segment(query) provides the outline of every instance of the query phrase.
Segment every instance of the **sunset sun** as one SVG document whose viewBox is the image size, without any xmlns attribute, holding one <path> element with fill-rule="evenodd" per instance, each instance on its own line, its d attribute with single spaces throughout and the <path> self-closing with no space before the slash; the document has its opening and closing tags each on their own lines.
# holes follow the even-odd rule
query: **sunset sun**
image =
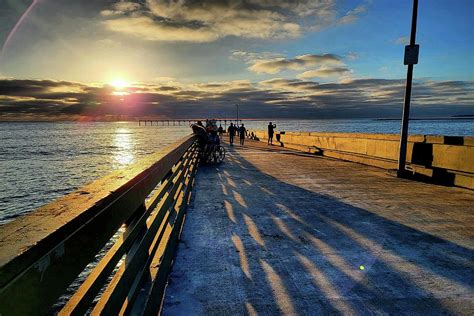
<svg viewBox="0 0 474 316">
<path fill-rule="evenodd" d="M 117 89 L 122 89 L 126 88 L 130 86 L 130 83 L 127 81 L 126 80 L 117 78 L 118 79 L 113 79 L 110 83 L 110 85 Z"/>
</svg>

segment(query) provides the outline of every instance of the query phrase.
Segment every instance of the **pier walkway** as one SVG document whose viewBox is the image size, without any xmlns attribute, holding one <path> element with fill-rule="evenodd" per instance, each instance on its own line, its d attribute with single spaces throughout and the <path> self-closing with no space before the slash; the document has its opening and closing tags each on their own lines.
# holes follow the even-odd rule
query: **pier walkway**
<svg viewBox="0 0 474 316">
<path fill-rule="evenodd" d="M 165 315 L 211 314 L 215 315 L 256 314 L 311 314 L 315 315 L 341 313 L 352 314 L 387 313 L 400 314 L 470 314 L 474 308 L 474 193 L 469 190 L 422 183 L 393 177 L 384 170 L 354 163 L 302 154 L 256 142 L 250 142 L 244 147 L 229 147 L 225 163 L 219 166 L 204 166 L 199 170 L 165 297 L 163 311 Z"/>
</svg>

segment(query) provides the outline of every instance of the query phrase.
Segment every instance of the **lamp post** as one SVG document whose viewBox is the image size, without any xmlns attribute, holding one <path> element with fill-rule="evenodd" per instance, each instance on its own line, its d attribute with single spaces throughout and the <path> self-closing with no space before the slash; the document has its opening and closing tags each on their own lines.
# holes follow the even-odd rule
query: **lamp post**
<svg viewBox="0 0 474 316">
<path fill-rule="evenodd" d="M 404 64 L 408 66 L 404 102 L 399 149 L 399 154 L 397 176 L 402 178 L 406 173 L 406 168 L 405 170 L 406 160 L 407 145 L 409 120 L 410 104 L 414 64 L 418 64 L 418 59 L 419 45 L 415 45 L 416 35 L 417 18 L 418 4 L 418 0 L 413 0 L 413 6 L 411 28 L 410 43 L 405 48 Z"/>
<path fill-rule="evenodd" d="M 237 114 L 236 118 L 237 116 L 237 127 L 239 124 L 239 105 L 240 104 L 236 103 Z"/>
</svg>

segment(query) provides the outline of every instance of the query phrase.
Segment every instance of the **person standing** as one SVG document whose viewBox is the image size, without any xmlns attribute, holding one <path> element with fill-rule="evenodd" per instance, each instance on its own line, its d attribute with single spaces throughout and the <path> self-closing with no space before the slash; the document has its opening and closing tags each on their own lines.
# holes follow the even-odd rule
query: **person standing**
<svg viewBox="0 0 474 316">
<path fill-rule="evenodd" d="M 245 129 L 244 125 L 243 123 L 239 129 L 240 143 L 241 146 L 245 145 L 244 144 L 245 138 L 247 133 L 246 128 Z"/>
<path fill-rule="evenodd" d="M 219 125 L 218 132 L 220 138 L 222 138 L 223 132 L 224 134 L 224 130 L 222 126 L 222 125 Z"/>
<path fill-rule="evenodd" d="M 230 146 L 233 146 L 233 142 L 236 131 L 236 129 L 234 125 L 232 124 L 234 123 L 230 123 L 230 125 L 228 129 L 229 136 L 229 140 Z"/>
<path fill-rule="evenodd" d="M 274 124 L 271 122 L 269 122 L 268 127 L 268 145 L 272 145 L 273 138 L 274 132 L 275 127 L 276 129 L 276 124 Z"/>
</svg>

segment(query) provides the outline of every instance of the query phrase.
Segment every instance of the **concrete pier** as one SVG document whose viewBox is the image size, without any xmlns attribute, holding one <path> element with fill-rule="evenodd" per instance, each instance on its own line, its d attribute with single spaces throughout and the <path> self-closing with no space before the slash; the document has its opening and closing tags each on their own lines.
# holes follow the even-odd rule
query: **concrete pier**
<svg viewBox="0 0 474 316">
<path fill-rule="evenodd" d="M 256 142 L 249 142 L 245 147 L 228 147 L 226 161 L 220 166 L 204 166 L 198 172 L 179 247 L 166 292 L 163 313 L 167 315 L 207 314 L 212 315 L 258 314 L 262 315 L 285 314 L 315 315 L 344 313 L 365 315 L 374 313 L 403 314 L 471 314 L 474 308 L 474 195 L 472 190 L 430 184 L 395 178 L 382 169 L 350 162 L 304 154 Z"/>
</svg>

